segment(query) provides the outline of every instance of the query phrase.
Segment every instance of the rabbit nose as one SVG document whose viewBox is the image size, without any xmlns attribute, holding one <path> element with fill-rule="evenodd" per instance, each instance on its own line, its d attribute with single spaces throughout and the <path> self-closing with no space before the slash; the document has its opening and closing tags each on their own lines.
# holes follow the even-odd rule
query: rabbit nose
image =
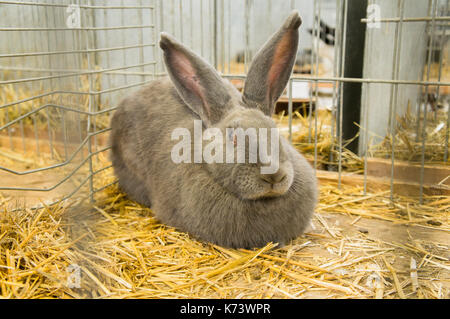
<svg viewBox="0 0 450 319">
<path fill-rule="evenodd" d="M 286 173 L 280 170 L 279 169 L 276 173 L 270 174 L 265 174 L 261 175 L 261 178 L 265 181 L 271 184 L 275 184 L 279 183 L 285 179 L 286 175 Z"/>
</svg>

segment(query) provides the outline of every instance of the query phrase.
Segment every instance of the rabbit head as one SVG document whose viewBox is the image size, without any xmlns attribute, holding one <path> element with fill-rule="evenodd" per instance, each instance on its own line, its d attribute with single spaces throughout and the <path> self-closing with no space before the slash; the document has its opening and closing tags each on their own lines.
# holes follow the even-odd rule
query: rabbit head
<svg viewBox="0 0 450 319">
<path fill-rule="evenodd" d="M 265 44 L 254 57 L 247 76 L 242 94 L 220 76 L 206 61 L 165 33 L 161 34 L 160 46 L 164 52 L 164 60 L 170 78 L 180 96 L 186 104 L 201 120 L 205 128 L 214 128 L 221 132 L 223 149 L 229 151 L 230 144 L 235 161 L 231 162 L 224 160 L 220 163 L 214 162 L 205 165 L 212 177 L 231 192 L 245 199 L 257 199 L 283 195 L 289 190 L 294 178 L 293 166 L 287 152 L 284 139 L 279 137 L 275 122 L 271 118 L 276 102 L 284 90 L 289 79 L 295 61 L 298 44 L 298 30 L 302 20 L 295 10 L 287 19 L 282 26 Z M 244 147 L 245 155 L 238 161 L 240 147 Z M 261 147 L 266 150 L 263 155 L 260 151 Z M 255 160 L 255 152 L 259 153 Z"/>
</svg>

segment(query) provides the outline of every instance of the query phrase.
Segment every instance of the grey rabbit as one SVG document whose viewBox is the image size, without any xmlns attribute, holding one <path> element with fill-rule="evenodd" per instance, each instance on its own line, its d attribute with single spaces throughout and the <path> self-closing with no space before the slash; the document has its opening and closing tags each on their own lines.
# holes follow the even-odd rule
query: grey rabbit
<svg viewBox="0 0 450 319">
<path fill-rule="evenodd" d="M 244 163 L 175 163 L 171 157 L 171 150 L 178 141 L 172 140 L 171 133 L 176 128 L 186 128 L 192 133 L 194 129 L 194 120 L 201 120 L 204 128 L 215 127 L 224 132 L 225 139 L 236 137 L 226 135 L 226 128 L 277 128 L 271 117 L 275 103 L 282 93 L 290 77 L 296 56 L 301 19 L 297 11 L 293 11 L 281 27 L 265 44 L 256 55 L 249 69 L 242 94 L 229 82 L 223 79 L 207 62 L 167 34 L 161 33 L 160 45 L 169 76 L 154 81 L 122 100 L 111 121 L 112 164 L 119 181 L 119 187 L 133 199 L 146 206 L 151 207 L 157 219 L 166 224 L 186 232 L 199 239 L 226 247 L 239 248 L 250 248 L 261 247 L 272 241 L 283 245 L 302 234 L 309 224 L 315 208 L 318 194 L 315 173 L 311 166 L 284 137 L 279 136 L 279 169 L 275 173 L 262 174 L 260 169 L 266 162 L 251 163 L 246 156 Z"/>
</svg>

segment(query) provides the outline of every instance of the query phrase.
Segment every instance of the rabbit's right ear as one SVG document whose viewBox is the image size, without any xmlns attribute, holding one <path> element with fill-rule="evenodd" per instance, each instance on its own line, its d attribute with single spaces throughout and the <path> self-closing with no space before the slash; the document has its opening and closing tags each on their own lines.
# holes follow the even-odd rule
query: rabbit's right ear
<svg viewBox="0 0 450 319">
<path fill-rule="evenodd" d="M 226 106 L 230 97 L 219 74 L 205 61 L 200 57 L 177 41 L 166 33 L 161 33 L 160 47 L 164 50 L 164 59 L 168 73 L 178 92 L 181 97 L 192 110 L 204 121 L 207 126 L 211 126 L 221 120 L 226 110 Z"/>
</svg>

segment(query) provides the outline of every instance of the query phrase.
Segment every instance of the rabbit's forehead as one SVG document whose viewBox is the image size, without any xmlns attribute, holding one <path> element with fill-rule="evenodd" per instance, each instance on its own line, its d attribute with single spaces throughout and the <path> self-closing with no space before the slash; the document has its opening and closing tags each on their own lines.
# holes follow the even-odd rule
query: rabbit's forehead
<svg viewBox="0 0 450 319">
<path fill-rule="evenodd" d="M 276 126 L 275 122 L 271 118 L 264 115 L 261 111 L 253 109 L 241 109 L 231 113 L 228 117 L 227 117 L 223 123 L 225 127 L 238 128 L 238 127 L 245 128 L 275 128 Z"/>
</svg>

